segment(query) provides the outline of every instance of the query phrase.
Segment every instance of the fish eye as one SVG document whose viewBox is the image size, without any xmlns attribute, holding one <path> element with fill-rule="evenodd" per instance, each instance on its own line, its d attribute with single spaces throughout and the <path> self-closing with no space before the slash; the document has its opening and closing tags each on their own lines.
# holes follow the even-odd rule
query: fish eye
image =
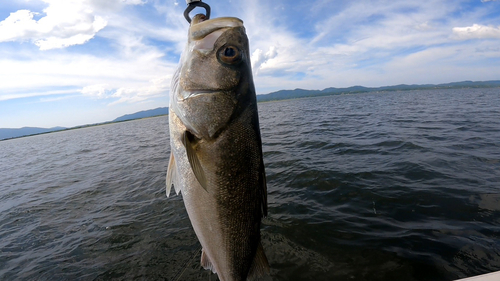
<svg viewBox="0 0 500 281">
<path fill-rule="evenodd" d="M 242 61 L 242 53 L 240 49 L 238 47 L 229 45 L 230 46 L 224 46 L 220 48 L 217 54 L 218 57 L 221 62 L 227 64 L 234 64 L 238 63 Z"/>
</svg>

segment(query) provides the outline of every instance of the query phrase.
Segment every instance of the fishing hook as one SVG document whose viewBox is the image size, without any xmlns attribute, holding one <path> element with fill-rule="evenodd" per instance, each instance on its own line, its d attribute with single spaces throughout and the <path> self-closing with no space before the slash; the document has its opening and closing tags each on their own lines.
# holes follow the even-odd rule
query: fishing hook
<svg viewBox="0 0 500 281">
<path fill-rule="evenodd" d="M 184 16 L 188 23 L 191 23 L 191 18 L 189 17 L 189 13 L 194 9 L 197 7 L 201 7 L 205 9 L 206 10 L 206 14 L 205 16 L 207 20 L 210 18 L 210 12 L 211 10 L 209 5 L 205 3 L 204 3 L 200 0 L 186 0 L 188 6 L 184 12 Z"/>
</svg>

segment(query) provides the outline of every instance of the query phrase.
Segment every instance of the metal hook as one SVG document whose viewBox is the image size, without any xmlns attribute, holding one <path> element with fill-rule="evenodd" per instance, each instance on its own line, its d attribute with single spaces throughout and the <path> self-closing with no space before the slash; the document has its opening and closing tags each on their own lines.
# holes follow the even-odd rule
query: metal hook
<svg viewBox="0 0 500 281">
<path fill-rule="evenodd" d="M 195 1 L 197 2 L 190 2 L 188 5 L 188 6 L 184 12 L 184 16 L 189 23 L 191 23 L 191 17 L 190 19 L 189 14 L 194 8 L 198 7 L 201 7 L 205 9 L 206 11 L 206 16 L 205 14 L 207 21 L 210 17 L 210 12 L 211 10 L 209 5 L 200 1 Z"/>
</svg>

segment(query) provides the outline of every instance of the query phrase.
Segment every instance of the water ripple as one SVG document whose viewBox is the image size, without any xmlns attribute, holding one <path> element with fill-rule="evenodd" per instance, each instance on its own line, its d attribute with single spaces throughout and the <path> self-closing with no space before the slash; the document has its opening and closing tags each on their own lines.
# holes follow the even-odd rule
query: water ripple
<svg viewBox="0 0 500 281">
<path fill-rule="evenodd" d="M 269 217 L 263 220 L 262 240 L 275 280 L 447 280 L 500 270 L 500 193 L 497 186 L 500 181 L 500 93 L 498 89 L 452 90 L 357 94 L 294 100 L 259 104 L 264 157 L 268 183 Z M 199 244 L 189 222 L 181 196 L 165 197 L 165 176 L 169 154 L 167 118 L 153 118 L 48 134 L 0 142 L 0 280 L 172 280 L 185 269 L 181 280 L 208 280 L 209 274 L 199 268 Z"/>
</svg>

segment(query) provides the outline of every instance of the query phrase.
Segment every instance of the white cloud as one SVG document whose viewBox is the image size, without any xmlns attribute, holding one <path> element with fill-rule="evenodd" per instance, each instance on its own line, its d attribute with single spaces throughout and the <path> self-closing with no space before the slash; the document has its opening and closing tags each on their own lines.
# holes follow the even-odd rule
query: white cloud
<svg viewBox="0 0 500 281">
<path fill-rule="evenodd" d="M 150 98 L 161 96 L 168 96 L 168 92 L 170 87 L 170 82 L 173 75 L 169 74 L 164 76 L 152 78 L 147 85 L 143 85 L 138 87 L 127 88 L 123 87 L 116 89 L 114 93 L 109 97 L 115 98 L 119 99 L 109 104 L 114 105 L 120 103 L 133 103 L 146 100 Z"/>
<path fill-rule="evenodd" d="M 86 0 L 41 0 L 49 6 L 43 9 L 43 16 L 38 20 L 33 19 L 41 15 L 42 13 L 34 12 L 27 10 L 19 10 L 10 14 L 11 15 L 0 23 L 0 42 L 17 41 L 30 41 L 37 45 L 41 50 L 45 50 L 63 48 L 70 46 L 83 44 L 91 39 L 101 30 L 107 26 L 108 22 L 100 12 L 107 12 L 118 9 L 124 5 L 141 5 L 145 3 L 140 0 L 114 0 L 108 1 Z"/>
<path fill-rule="evenodd" d="M 477 39 L 500 39 L 500 25 L 499 27 L 479 25 L 480 24 L 473 24 L 472 26 L 466 27 L 453 27 L 453 33 L 455 38 L 460 40 Z"/>
<path fill-rule="evenodd" d="M 146 3 L 146 1 L 140 0 L 120 0 L 124 3 L 128 5 L 142 5 Z"/>
<path fill-rule="evenodd" d="M 241 7 L 247 11 L 243 17 L 252 49 L 252 60 L 257 88 L 263 93 L 284 88 L 304 88 L 319 89 L 334 86 L 339 87 L 357 85 L 378 86 L 405 83 L 429 83 L 424 80 L 437 83 L 456 81 L 451 77 L 455 75 L 461 79 L 468 76 L 480 80 L 493 78 L 493 74 L 480 78 L 473 71 L 461 66 L 460 61 L 466 64 L 474 61 L 465 59 L 475 50 L 471 47 L 454 49 L 460 59 L 448 56 L 447 46 L 457 44 L 450 36 L 450 30 L 459 23 L 484 18 L 491 12 L 482 5 L 468 13 L 463 12 L 463 4 L 459 1 L 451 3 L 433 0 L 423 2 L 414 0 L 402 1 L 339 1 L 334 3 L 324 0 L 305 5 L 303 23 L 308 24 L 315 23 L 315 28 L 310 29 L 306 37 L 295 33 L 294 29 L 276 23 L 286 24 L 286 19 L 279 21 L 283 16 L 280 12 L 268 7 L 264 1 L 249 1 Z M 265 55 L 273 47 L 276 51 L 275 57 Z M 435 61 L 445 61 L 448 65 L 441 67 Z M 326 9 L 334 4 L 340 9 Z M 453 69 L 464 69 L 459 75 Z M 489 52 L 494 57 L 500 57 L 498 53 Z M 477 55 L 474 60 L 480 60 L 481 56 Z M 426 61 L 425 57 L 434 57 Z M 425 50 L 432 50 L 426 54 Z"/>
<path fill-rule="evenodd" d="M 29 92 L 17 93 L 4 93 L 0 94 L 0 101 L 4 101 L 9 100 L 23 98 L 35 97 L 44 96 L 50 96 L 65 95 L 74 93 L 78 90 L 76 89 L 71 89 L 67 90 L 58 90 L 42 91 L 38 91 L 34 90 Z"/>
<path fill-rule="evenodd" d="M 296 69 L 302 65 L 301 61 L 308 52 L 306 41 L 298 37 L 285 27 L 275 23 L 274 19 L 278 17 L 275 13 L 281 13 L 280 9 L 275 11 L 273 2 L 255 1 L 247 1 L 238 5 L 241 15 L 237 15 L 243 19 L 250 43 L 251 50 L 251 60 L 255 79 L 262 82 L 261 78 L 271 76 L 278 72 L 285 73 L 294 73 Z"/>
<path fill-rule="evenodd" d="M 42 15 L 26 10 L 18 11 L 3 21 L 0 30 L 7 28 L 11 33 L 0 32 L 0 41 L 30 41 L 39 45 L 41 50 L 57 45 L 63 47 L 78 43 L 76 39 L 89 35 L 91 37 L 80 39 L 82 43 L 94 36 L 99 27 L 92 30 L 92 24 L 97 25 L 95 17 L 107 20 L 106 28 L 99 32 L 99 36 L 106 39 L 105 53 L 99 52 L 94 53 L 94 49 L 75 53 L 70 50 L 47 52 L 34 52 L 29 48 L 23 47 L 9 51 L 0 48 L 0 66 L 0 101 L 40 96 L 47 100 L 50 95 L 64 95 L 57 91 L 40 91 L 40 89 L 72 88 L 63 94 L 69 95 L 79 94 L 94 99 L 108 99 L 111 104 L 122 103 L 127 104 L 159 97 L 167 99 L 171 76 L 177 65 L 177 54 L 181 50 L 180 46 L 185 44 L 187 26 L 181 12 L 177 15 L 182 21 L 178 20 L 175 24 L 161 24 L 154 26 L 158 21 L 141 18 L 141 14 L 122 9 L 123 5 L 143 5 L 146 1 L 128 0 L 116 0 L 104 1 L 100 0 L 70 1 L 74 4 L 71 9 L 82 12 L 79 19 L 71 19 L 75 13 L 67 10 L 68 16 L 56 16 L 59 12 L 55 13 L 48 8 L 63 9 L 66 0 L 45 0 L 49 5 Z M 175 10 L 162 7 L 166 21 L 174 21 Z M 160 42 L 174 42 L 159 47 L 149 41 L 150 39 Z M 11 29 L 4 25 L 18 28 Z"/>
<path fill-rule="evenodd" d="M 0 23 L 0 42 L 13 41 L 19 38 L 25 37 L 30 35 L 31 31 L 36 29 L 36 21 L 33 20 L 34 13 L 27 10 L 20 10 L 10 14 L 10 16 Z"/>
<path fill-rule="evenodd" d="M 278 54 L 276 46 L 270 46 L 267 51 L 267 52 L 264 53 L 264 51 L 260 49 L 257 49 L 252 53 L 251 58 L 252 68 L 254 72 L 254 73 L 258 73 L 259 69 L 260 69 L 261 65 L 265 65 L 270 60 L 275 58 Z"/>
<path fill-rule="evenodd" d="M 111 90 L 107 84 L 97 84 L 95 85 L 85 86 L 81 91 L 82 95 L 100 99 L 107 98 L 111 95 Z"/>
<path fill-rule="evenodd" d="M 170 75 L 174 73 L 177 64 L 161 60 L 158 56 L 158 50 L 145 48 L 143 53 L 134 57 L 133 55 L 126 56 L 105 58 L 79 54 L 66 54 L 40 53 L 37 57 L 21 60 L 17 60 L 6 58 L 0 58 L 0 101 L 36 96 L 48 96 L 62 93 L 54 91 L 41 91 L 38 89 L 46 89 L 54 87 L 68 87 L 73 89 L 70 93 L 78 93 L 96 99 L 116 98 L 129 101 L 142 100 L 146 97 L 151 97 L 168 94 Z M 129 90 L 117 90 L 121 88 Z"/>
<path fill-rule="evenodd" d="M 173 75 L 170 74 L 162 76 L 158 76 L 150 80 L 146 83 L 140 83 L 126 87 L 122 87 L 114 88 L 107 84 L 98 84 L 86 86 L 80 91 L 84 96 L 88 96 L 97 99 L 109 99 L 111 98 L 118 99 L 110 103 L 110 105 L 127 102 L 128 103 L 132 103 L 142 101 L 153 97 L 164 96 L 166 97 L 170 87 L 170 81 Z"/>
</svg>

